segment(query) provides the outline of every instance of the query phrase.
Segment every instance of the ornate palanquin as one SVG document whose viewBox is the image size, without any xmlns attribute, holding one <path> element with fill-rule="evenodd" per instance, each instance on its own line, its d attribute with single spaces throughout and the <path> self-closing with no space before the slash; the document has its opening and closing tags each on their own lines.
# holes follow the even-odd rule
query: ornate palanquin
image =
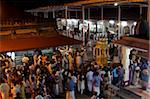
<svg viewBox="0 0 150 99">
<path fill-rule="evenodd" d="M 108 60 L 108 43 L 106 38 L 100 38 L 96 43 L 95 56 L 96 54 L 96 61 L 98 65 L 103 67 L 107 65 L 107 60 L 108 62 L 107 58 Z"/>
</svg>

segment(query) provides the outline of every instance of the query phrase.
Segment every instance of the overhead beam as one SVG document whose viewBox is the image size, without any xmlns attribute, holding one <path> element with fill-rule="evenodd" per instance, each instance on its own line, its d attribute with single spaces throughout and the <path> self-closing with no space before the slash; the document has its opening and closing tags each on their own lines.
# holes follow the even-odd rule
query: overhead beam
<svg viewBox="0 0 150 99">
<path fill-rule="evenodd" d="M 40 8 L 38 9 L 39 8 L 31 10 L 26 10 L 26 12 L 49 12 L 58 11 L 65 10 L 65 7 L 61 7 L 63 8 L 55 8 L 57 9 L 53 8 L 41 9 Z M 81 9 L 77 8 L 78 9 L 74 8 L 69 8 L 68 6 L 68 11 L 83 11 Z"/>
<path fill-rule="evenodd" d="M 116 1 L 112 1 L 114 2 L 102 2 L 89 4 L 85 5 L 85 7 L 98 6 L 106 5 L 110 5 L 116 3 Z M 142 4 L 134 2 L 122 1 L 117 2 L 120 4 L 118 5 L 139 5 L 143 7 L 148 7 L 148 4 Z"/>
<path fill-rule="evenodd" d="M 74 3 L 67 3 L 63 5 L 72 6 L 85 5 L 87 4 L 94 3 L 102 2 L 107 1 L 115 1 L 113 0 L 83 0 L 85 1 L 81 0 L 83 1 L 72 2 Z"/>
<path fill-rule="evenodd" d="M 67 7 L 68 5 L 68 11 L 70 7 L 80 7 L 82 5 L 86 6 L 84 7 L 93 6 L 97 6 L 109 4 L 112 4 L 116 2 L 123 4 L 126 3 L 130 4 L 141 5 L 142 7 L 146 7 L 149 5 L 145 4 L 141 4 L 138 2 L 146 2 L 146 0 L 83 0 L 79 1 L 71 3 L 67 3 L 62 6 L 51 6 L 41 7 L 29 10 L 24 10 L 27 12 L 40 12 L 51 11 L 51 13 L 54 9 L 55 11 L 58 10 L 64 10 L 66 5 Z"/>
<path fill-rule="evenodd" d="M 85 1 L 81 0 L 83 1 L 72 2 L 74 3 L 67 3 L 63 5 L 68 6 L 73 6 L 86 5 L 90 5 L 91 3 L 91 5 L 99 3 L 108 4 L 114 2 L 145 2 L 145 0 L 83 0 Z"/>
<path fill-rule="evenodd" d="M 130 48 L 132 48 L 136 49 L 140 51 L 147 52 L 149 51 L 149 40 L 142 39 L 138 38 L 130 37 L 122 37 L 122 39 L 118 40 L 113 40 L 113 44 L 116 44 L 126 46 Z M 143 46 L 144 45 L 146 46 Z"/>
<path fill-rule="evenodd" d="M 47 36 L 35 36 L 27 37 L 22 35 L 22 38 L 8 39 L 0 40 L 0 53 L 4 52 L 19 51 L 34 49 L 39 48 L 44 48 L 55 47 L 59 46 L 70 45 L 81 44 L 82 42 L 78 40 L 73 39 L 65 36 L 60 35 L 56 35 L 51 37 Z"/>
</svg>

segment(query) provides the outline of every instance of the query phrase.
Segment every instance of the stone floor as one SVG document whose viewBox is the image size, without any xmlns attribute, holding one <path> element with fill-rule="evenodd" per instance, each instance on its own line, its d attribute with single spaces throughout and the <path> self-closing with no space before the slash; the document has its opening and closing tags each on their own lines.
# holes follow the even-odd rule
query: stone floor
<svg viewBox="0 0 150 99">
<path fill-rule="evenodd" d="M 81 95 L 81 94 L 76 93 L 76 99 L 90 99 L 90 97 L 84 94 Z M 53 99 L 65 99 L 65 94 L 63 94 L 59 97 Z M 110 98 L 112 99 L 122 99 L 120 97 L 114 96 L 112 97 Z M 106 98 L 102 98 L 100 99 L 104 99 Z"/>
<path fill-rule="evenodd" d="M 76 93 L 75 96 L 76 94 L 76 99 L 89 99 L 91 97 L 86 96 L 88 95 L 82 94 L 83 95 Z M 65 99 L 65 94 L 63 94 L 59 97 L 53 98 L 56 99 Z"/>
</svg>

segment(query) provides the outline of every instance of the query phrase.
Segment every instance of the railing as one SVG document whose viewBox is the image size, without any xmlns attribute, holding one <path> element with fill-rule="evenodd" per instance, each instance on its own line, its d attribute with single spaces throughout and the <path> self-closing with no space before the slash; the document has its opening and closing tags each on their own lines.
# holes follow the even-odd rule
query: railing
<svg viewBox="0 0 150 99">
<path fill-rule="evenodd" d="M 81 32 L 77 33 L 73 32 L 75 31 L 62 30 L 57 30 L 61 36 L 62 35 L 78 40 L 82 40 L 83 36 L 82 38 L 82 33 Z"/>
<path fill-rule="evenodd" d="M 18 26 L 22 26 L 27 25 L 25 26 L 30 25 L 41 25 L 39 24 L 45 25 L 43 24 L 48 23 L 55 24 L 54 20 L 39 18 L 17 18 L 11 19 L 13 18 L 9 18 L 7 19 L 1 19 L 0 22 L 0 27 L 9 27 Z"/>
<path fill-rule="evenodd" d="M 57 28 L 56 21 L 55 19 L 51 20 L 53 19 L 45 19 L 38 17 L 32 18 L 33 17 L 29 18 L 17 18 L 11 19 L 13 18 L 2 19 L 0 22 L 0 35 L 3 35 L 3 32 L 8 31 L 11 33 L 8 35 L 13 34 L 19 34 L 21 33 L 17 32 L 18 30 L 22 32 L 23 34 L 23 30 L 25 32 L 31 30 L 31 29 L 36 31 L 37 34 L 40 30 L 43 31 L 48 30 L 52 30 L 57 31 L 54 33 L 58 32 L 61 36 L 62 35 L 82 41 L 83 39 L 83 35 L 80 31 L 78 32 L 71 31 L 67 30 L 68 31 L 64 30 L 58 30 Z M 6 33 L 4 34 L 9 34 L 7 33 Z"/>
<path fill-rule="evenodd" d="M 45 19 L 37 17 L 33 18 L 17 18 L 11 19 L 13 18 L 4 19 L 4 18 L 0 20 L 0 35 L 1 37 L 4 36 L 6 37 L 11 35 L 12 36 L 16 35 L 16 34 L 20 35 L 21 34 L 28 34 L 30 33 L 32 35 L 31 33 L 40 34 L 40 32 L 43 33 L 42 31 L 48 30 L 53 31 L 56 29 L 55 20 Z M 58 32 L 54 32 L 55 35 Z"/>
</svg>

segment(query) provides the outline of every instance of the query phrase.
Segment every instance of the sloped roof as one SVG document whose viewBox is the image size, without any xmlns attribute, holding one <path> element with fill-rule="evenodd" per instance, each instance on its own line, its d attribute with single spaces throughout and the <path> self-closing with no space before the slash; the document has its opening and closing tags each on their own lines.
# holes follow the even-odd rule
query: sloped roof
<svg viewBox="0 0 150 99">
<path fill-rule="evenodd" d="M 122 39 L 116 40 L 113 41 L 114 44 L 117 44 L 125 46 L 132 48 L 134 48 L 141 51 L 146 52 L 150 51 L 149 50 L 149 47 L 150 41 L 148 40 L 138 38 L 132 37 L 123 37 Z"/>
<path fill-rule="evenodd" d="M 32 49 L 39 48 L 44 48 L 60 46 L 65 45 L 70 45 L 79 44 L 83 42 L 76 40 L 72 38 L 67 37 L 60 35 L 59 34 L 56 30 L 56 24 L 53 24 L 55 20 L 49 20 L 41 18 L 34 17 L 30 15 L 29 15 L 23 11 L 17 9 L 12 7 L 1 4 L 3 6 L 0 6 L 1 7 L 0 19 L 1 23 L 0 24 L 0 28 L 2 28 L 2 30 L 0 30 L 0 33 L 7 32 L 11 32 L 9 33 L 5 33 L 8 35 L 1 35 L 0 38 L 0 52 L 17 51 Z M 28 32 L 26 31 L 36 31 L 34 32 Z M 15 32 L 12 32 L 13 31 Z"/>
<path fill-rule="evenodd" d="M 41 36 L 37 36 L 25 38 L 12 39 L 8 39 L 0 40 L 0 52 L 18 51 L 27 50 L 38 48 L 46 48 L 60 46 L 66 45 L 70 45 L 81 44 L 82 42 L 68 37 L 60 35 L 56 35 L 51 37 Z"/>
<path fill-rule="evenodd" d="M 71 2 L 73 3 L 69 3 L 63 4 L 67 6 L 72 6 L 85 5 L 90 5 L 94 6 L 98 5 L 102 4 L 101 5 L 114 3 L 116 2 L 123 3 L 127 2 L 125 3 L 130 2 L 143 2 L 146 0 L 79 0 L 81 1 Z"/>
<path fill-rule="evenodd" d="M 143 39 L 139 38 L 131 37 L 123 37 L 122 39 L 118 40 L 114 40 L 113 43 L 116 44 L 124 46 L 131 48 L 133 48 L 139 51 L 138 56 L 142 57 L 146 59 L 150 59 L 149 54 L 150 56 L 149 43 L 150 45 L 150 40 Z"/>
</svg>

